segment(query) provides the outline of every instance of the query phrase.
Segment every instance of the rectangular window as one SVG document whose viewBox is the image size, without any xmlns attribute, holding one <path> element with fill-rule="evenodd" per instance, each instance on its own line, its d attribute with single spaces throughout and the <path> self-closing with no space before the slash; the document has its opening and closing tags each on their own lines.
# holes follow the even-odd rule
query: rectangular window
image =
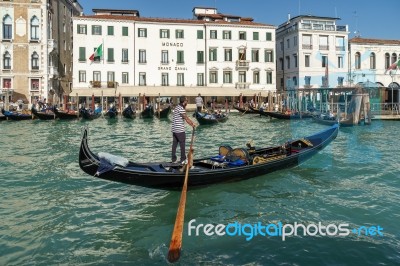
<svg viewBox="0 0 400 266">
<path fill-rule="evenodd" d="M 231 40 L 231 31 L 225 30 L 223 32 L 223 39 L 226 39 Z"/>
<path fill-rule="evenodd" d="M 209 82 L 213 84 L 218 83 L 218 72 L 216 71 L 210 71 L 210 73 L 209 77 L 210 81 Z"/>
<path fill-rule="evenodd" d="M 39 79 L 31 79 L 31 90 L 34 91 L 38 91 L 39 89 Z"/>
<path fill-rule="evenodd" d="M 184 37 L 184 30 L 180 29 L 177 29 L 176 32 L 176 39 L 183 39 Z"/>
<path fill-rule="evenodd" d="M 114 62 L 114 48 L 108 48 L 107 51 L 107 62 Z"/>
<path fill-rule="evenodd" d="M 122 28 L 122 36 L 128 36 L 128 27 L 124 26 Z"/>
<path fill-rule="evenodd" d="M 92 25 L 92 35 L 102 35 L 102 26 L 98 25 Z"/>
<path fill-rule="evenodd" d="M 343 68 L 343 57 L 342 56 L 338 56 L 338 68 Z"/>
<path fill-rule="evenodd" d="M 203 39 L 203 31 L 201 30 L 197 30 L 197 39 Z"/>
<path fill-rule="evenodd" d="M 11 89 L 12 88 L 12 84 L 11 79 L 7 78 L 4 78 L 3 81 L 3 88 Z"/>
<path fill-rule="evenodd" d="M 107 26 L 107 34 L 111 36 L 115 35 L 114 34 L 114 26 Z"/>
<path fill-rule="evenodd" d="M 245 83 L 246 81 L 246 72 L 244 71 L 239 71 L 239 82 L 241 83 Z"/>
<path fill-rule="evenodd" d="M 201 64 L 204 63 L 204 51 L 197 51 L 197 61 L 198 65 L 200 62 Z"/>
<path fill-rule="evenodd" d="M 224 61 L 231 62 L 232 62 L 232 49 L 228 48 L 227 47 L 224 51 Z"/>
<path fill-rule="evenodd" d="M 210 39 L 217 39 L 217 31 L 215 30 L 211 30 L 210 33 Z"/>
<path fill-rule="evenodd" d="M 272 62 L 274 61 L 273 56 L 273 51 L 271 50 L 265 50 L 265 62 Z"/>
<path fill-rule="evenodd" d="M 84 70 L 80 71 L 79 72 L 79 82 L 86 82 L 86 71 L 82 71 Z"/>
<path fill-rule="evenodd" d="M 288 56 L 286 56 L 286 63 L 287 69 L 290 69 L 291 68 L 290 63 L 290 57 Z"/>
<path fill-rule="evenodd" d="M 87 34 L 87 25 L 79 24 L 77 26 L 77 33 L 80 34 Z"/>
<path fill-rule="evenodd" d="M 305 84 L 306 86 L 310 86 L 311 82 L 310 84 L 311 80 L 311 76 L 305 76 Z"/>
<path fill-rule="evenodd" d="M 305 49 L 312 49 L 312 36 L 310 35 L 302 35 L 302 48 Z"/>
<path fill-rule="evenodd" d="M 344 77 L 338 77 L 338 86 L 343 86 Z"/>
<path fill-rule="evenodd" d="M 210 48 L 209 53 L 209 61 L 217 61 L 217 48 Z"/>
<path fill-rule="evenodd" d="M 101 72 L 99 71 L 93 71 L 93 81 L 96 81 L 101 82 Z"/>
<path fill-rule="evenodd" d="M 139 52 L 139 63 L 147 63 L 146 56 L 146 50 L 142 49 L 140 49 Z"/>
<path fill-rule="evenodd" d="M 279 58 L 279 65 L 281 70 L 283 70 L 284 69 L 283 58 Z"/>
<path fill-rule="evenodd" d="M 169 64 L 168 51 L 166 50 L 162 50 L 161 53 L 161 64 Z"/>
<path fill-rule="evenodd" d="M 127 72 L 122 72 L 122 84 L 128 84 L 129 82 L 129 73 Z"/>
<path fill-rule="evenodd" d="M 197 73 L 197 86 L 204 86 L 204 73 Z"/>
<path fill-rule="evenodd" d="M 84 47 L 79 47 L 79 57 L 78 61 L 81 62 L 85 62 L 86 60 L 86 48 Z"/>
<path fill-rule="evenodd" d="M 259 71 L 254 71 L 253 74 L 253 83 L 256 84 L 260 84 L 260 75 Z"/>
<path fill-rule="evenodd" d="M 267 32 L 266 35 L 266 41 L 272 41 L 272 33 L 271 32 Z"/>
<path fill-rule="evenodd" d="M 128 53 L 128 49 L 122 49 L 122 63 L 127 63 L 129 60 Z"/>
<path fill-rule="evenodd" d="M 293 42 L 295 47 L 296 46 L 298 45 L 298 40 L 297 36 L 294 36 Z"/>
<path fill-rule="evenodd" d="M 259 40 L 259 32 L 253 32 L 253 40 Z"/>
<path fill-rule="evenodd" d="M 286 40 L 287 44 L 287 48 L 290 48 L 290 39 L 288 39 Z"/>
<path fill-rule="evenodd" d="M 146 80 L 146 73 L 144 72 L 140 72 L 139 75 L 139 86 L 145 86 L 147 85 Z"/>
<path fill-rule="evenodd" d="M 325 68 L 327 64 L 327 56 L 323 55 L 322 54 L 321 62 L 321 64 L 322 62 L 321 67 Z"/>
<path fill-rule="evenodd" d="M 259 62 L 259 51 L 258 49 L 256 50 L 252 50 L 252 62 Z"/>
<path fill-rule="evenodd" d="M 292 79 L 294 87 L 295 86 L 297 86 L 297 77 L 293 77 Z"/>
<path fill-rule="evenodd" d="M 328 36 L 319 36 L 319 50 L 329 50 Z"/>
<path fill-rule="evenodd" d="M 147 37 L 147 29 L 145 28 L 139 28 L 138 31 L 138 37 Z"/>
<path fill-rule="evenodd" d="M 184 58 L 184 51 L 177 51 L 177 64 L 183 64 L 185 63 Z"/>
<path fill-rule="evenodd" d="M 246 40 L 246 32 L 242 31 L 239 31 L 239 40 Z"/>
<path fill-rule="evenodd" d="M 305 55 L 305 67 L 310 67 L 310 55 Z"/>
<path fill-rule="evenodd" d="M 169 38 L 170 35 L 168 34 L 170 33 L 169 30 L 170 29 L 160 29 L 160 38 Z"/>
<path fill-rule="evenodd" d="M 294 67 L 298 68 L 296 67 L 298 67 L 298 62 L 297 58 L 298 60 L 297 54 L 293 54 Z"/>
<path fill-rule="evenodd" d="M 223 74 L 223 83 L 233 84 L 232 83 L 232 71 L 224 71 Z"/>
<path fill-rule="evenodd" d="M 164 86 L 169 86 L 169 82 L 168 73 L 162 73 L 161 81 L 161 85 Z"/>
<path fill-rule="evenodd" d="M 272 72 L 271 71 L 267 71 L 266 75 L 267 73 L 267 84 L 272 84 Z"/>
<path fill-rule="evenodd" d="M 107 82 L 114 82 L 115 80 L 115 72 L 112 71 L 108 71 L 107 74 Z"/>
<path fill-rule="evenodd" d="M 184 86 L 184 73 L 177 73 L 177 86 Z"/>
</svg>

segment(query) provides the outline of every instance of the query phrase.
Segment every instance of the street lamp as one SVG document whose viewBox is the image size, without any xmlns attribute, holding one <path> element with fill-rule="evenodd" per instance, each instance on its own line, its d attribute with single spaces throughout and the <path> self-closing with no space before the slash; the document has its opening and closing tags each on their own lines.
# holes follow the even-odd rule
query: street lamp
<svg viewBox="0 0 400 266">
<path fill-rule="evenodd" d="M 393 116 L 393 110 L 394 106 L 393 97 L 394 96 L 393 93 L 393 89 L 394 75 L 392 71 L 393 70 L 390 70 L 390 74 L 392 81 L 390 85 L 391 89 L 391 102 L 392 100 L 391 109 L 391 113 Z"/>
</svg>

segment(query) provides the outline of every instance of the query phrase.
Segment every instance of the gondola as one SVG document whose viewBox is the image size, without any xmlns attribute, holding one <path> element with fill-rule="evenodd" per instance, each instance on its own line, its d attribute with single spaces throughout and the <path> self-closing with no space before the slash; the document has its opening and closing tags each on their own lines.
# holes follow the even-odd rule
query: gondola
<svg viewBox="0 0 400 266">
<path fill-rule="evenodd" d="M 18 121 L 23 120 L 30 120 L 32 119 L 32 115 L 30 114 L 26 114 L 15 112 L 10 111 L 6 111 L 3 109 L 1 109 L 2 114 L 7 118 L 5 119 Z"/>
<path fill-rule="evenodd" d="M 218 155 L 194 160 L 189 172 L 188 186 L 192 187 L 209 185 L 215 183 L 234 181 L 251 178 L 258 176 L 267 174 L 273 171 L 294 166 L 299 164 L 310 158 L 336 138 L 338 131 L 338 125 L 333 126 L 307 137 L 289 141 L 282 146 L 271 147 L 259 149 L 252 148 L 248 149 L 240 148 L 232 149 L 227 146 L 220 146 Z M 90 150 L 88 144 L 88 130 L 86 126 L 84 129 L 80 146 L 79 159 L 80 168 L 89 175 L 105 179 L 134 185 L 167 189 L 174 189 L 181 188 L 185 175 L 185 171 L 181 171 L 181 165 L 173 163 L 162 162 L 144 163 L 134 163 L 122 157 L 99 152 L 98 156 Z"/>
<path fill-rule="evenodd" d="M 153 118 L 154 116 L 154 109 L 153 105 L 147 105 L 141 113 L 140 116 L 143 118 Z"/>
<path fill-rule="evenodd" d="M 249 108 L 255 113 L 259 114 L 261 116 L 268 116 L 268 115 L 265 110 L 261 108 L 259 109 L 254 108 L 250 106 Z"/>
<path fill-rule="evenodd" d="M 205 125 L 222 123 L 227 121 L 228 120 L 228 116 L 226 113 L 216 114 L 212 114 L 204 113 L 196 111 L 194 115 L 200 125 Z"/>
<path fill-rule="evenodd" d="M 70 110 L 68 111 L 61 111 L 55 106 L 53 107 L 53 111 L 55 114 L 57 119 L 58 117 L 61 120 L 68 120 L 77 119 L 78 117 L 78 113 L 75 111 Z"/>
<path fill-rule="evenodd" d="M 34 117 L 37 118 L 41 120 L 54 120 L 56 117 L 54 112 L 50 112 L 40 111 L 37 110 L 33 104 L 31 110 L 31 111 Z"/>
<path fill-rule="evenodd" d="M 122 112 L 122 116 L 129 119 L 132 119 L 136 118 L 136 110 L 131 106 L 133 105 L 128 105 Z"/>
<path fill-rule="evenodd" d="M 90 110 L 92 109 L 81 108 L 79 109 L 79 113 L 82 118 L 82 119 L 89 120 L 93 120 L 99 118 L 101 115 L 101 107 L 97 108 L 99 109 L 95 109 L 95 111 Z"/>
<path fill-rule="evenodd" d="M 234 104 L 233 107 L 235 109 L 239 111 L 240 113 L 245 114 L 243 113 L 249 114 L 253 114 L 257 113 L 249 108 L 242 108 Z"/>
<path fill-rule="evenodd" d="M 169 115 L 171 111 L 171 106 L 169 103 L 167 106 L 160 110 L 157 110 L 155 114 L 158 118 L 168 118 Z"/>
<path fill-rule="evenodd" d="M 338 124 L 337 118 L 336 116 L 332 117 L 322 114 L 323 115 L 319 114 L 320 115 L 315 115 L 312 117 L 313 121 L 321 124 L 328 125 Z M 349 127 L 353 126 L 351 119 L 347 119 L 344 118 L 340 119 L 339 124 L 342 127 Z"/>
<path fill-rule="evenodd" d="M 113 105 L 105 112 L 104 116 L 107 118 L 113 119 L 117 117 L 118 113 L 118 112 L 115 106 Z"/>
<path fill-rule="evenodd" d="M 5 115 L 1 114 L 0 115 L 0 121 L 5 120 L 7 120 L 7 117 Z"/>
<path fill-rule="evenodd" d="M 295 120 L 307 118 L 312 118 L 312 114 L 307 112 L 308 113 L 304 112 L 299 113 L 299 112 L 294 113 L 290 113 L 274 112 L 266 111 L 265 114 L 273 118 L 291 120 Z"/>
</svg>

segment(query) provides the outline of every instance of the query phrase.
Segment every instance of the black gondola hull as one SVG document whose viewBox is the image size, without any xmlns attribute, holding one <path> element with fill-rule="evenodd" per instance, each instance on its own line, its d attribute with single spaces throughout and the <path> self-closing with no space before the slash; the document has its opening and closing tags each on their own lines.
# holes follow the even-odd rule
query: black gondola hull
<svg viewBox="0 0 400 266">
<path fill-rule="evenodd" d="M 286 114 L 278 112 L 273 112 L 265 111 L 264 114 L 271 117 L 279 119 L 291 120 L 295 120 L 308 118 L 312 118 L 312 114 L 307 113 L 297 114 Z"/>
<path fill-rule="evenodd" d="M 228 120 L 228 116 L 227 114 L 223 114 L 219 117 L 218 118 L 215 114 L 209 115 L 205 113 L 201 113 L 196 111 L 195 114 L 196 119 L 200 125 L 208 125 L 222 123 L 227 121 Z"/>
<path fill-rule="evenodd" d="M 308 137 L 306 139 L 312 143 L 312 147 L 305 148 L 298 152 L 291 152 L 290 154 L 282 156 L 275 160 L 260 163 L 241 166 L 222 168 L 215 168 L 210 163 L 209 167 L 204 167 L 205 163 L 209 158 L 198 159 L 193 161 L 194 169 L 190 170 L 188 185 L 192 187 L 203 186 L 216 183 L 237 181 L 267 174 L 274 171 L 279 170 L 297 165 L 310 158 L 336 138 L 339 126 L 335 125 L 330 128 Z M 181 187 L 184 179 L 185 173 L 174 169 L 174 172 L 169 172 L 165 166 L 166 162 L 140 164 L 129 162 L 128 166 L 122 167 L 118 166 L 111 170 L 100 175 L 99 178 L 140 186 L 149 187 L 154 187 L 168 189 Z M 98 156 L 89 149 L 87 140 L 88 132 L 85 128 L 83 135 L 80 148 L 79 159 L 79 164 L 81 169 L 88 174 L 94 176 L 96 173 L 100 163 Z M 256 149 L 256 153 L 261 153 L 269 150 L 272 148 Z"/>
</svg>

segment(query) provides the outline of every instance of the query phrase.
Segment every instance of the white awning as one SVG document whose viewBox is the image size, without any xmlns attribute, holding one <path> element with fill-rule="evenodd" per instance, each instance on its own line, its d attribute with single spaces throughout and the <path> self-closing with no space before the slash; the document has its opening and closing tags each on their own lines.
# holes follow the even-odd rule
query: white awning
<svg viewBox="0 0 400 266">
<path fill-rule="evenodd" d="M 106 97 L 119 96 L 119 94 L 124 97 L 136 97 L 144 94 L 147 96 L 179 96 L 183 95 L 188 96 L 197 96 L 199 93 L 203 96 L 238 96 L 242 93 L 243 96 L 252 96 L 255 94 L 267 97 L 270 90 L 237 89 L 232 87 L 199 87 L 161 86 L 156 86 L 152 87 L 146 86 L 128 87 L 120 86 L 116 88 L 73 88 L 69 96 L 88 97 L 93 95 L 97 97 L 102 96 Z"/>
</svg>

